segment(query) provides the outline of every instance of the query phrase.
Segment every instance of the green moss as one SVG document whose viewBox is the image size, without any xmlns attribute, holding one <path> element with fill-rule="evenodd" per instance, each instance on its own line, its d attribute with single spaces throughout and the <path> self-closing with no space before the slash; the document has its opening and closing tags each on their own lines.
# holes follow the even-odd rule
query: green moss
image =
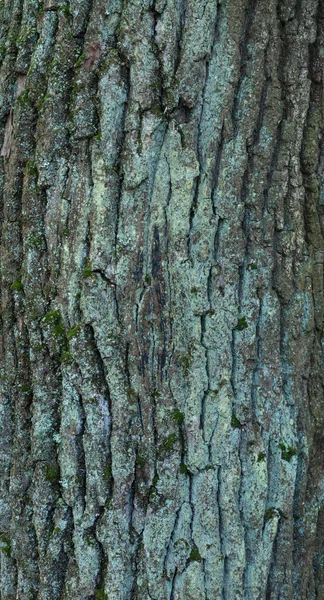
<svg viewBox="0 0 324 600">
<path fill-rule="evenodd" d="M 53 530 L 54 535 L 55 533 L 59 533 L 61 532 L 61 528 L 57 526 L 57 528 L 56 526 Z"/>
<path fill-rule="evenodd" d="M 84 398 L 84 402 L 90 404 L 95 404 L 99 401 L 98 400 L 95 396 L 91 397 L 86 397 Z"/>
<path fill-rule="evenodd" d="M 29 96 L 29 91 L 27 90 L 23 90 L 19 95 L 17 98 L 17 102 L 18 106 L 23 107 L 27 106 L 28 105 L 30 101 Z"/>
<path fill-rule="evenodd" d="M 32 37 L 36 37 L 37 33 L 37 28 L 33 27 L 29 29 L 25 29 L 17 36 L 16 41 L 17 46 L 21 48 L 25 46 Z"/>
<path fill-rule="evenodd" d="M 249 263 L 247 266 L 248 269 L 251 270 L 257 270 L 257 265 L 254 263 Z"/>
<path fill-rule="evenodd" d="M 198 291 L 198 288 L 194 286 L 193 286 L 190 291 L 192 294 L 197 295 Z"/>
<path fill-rule="evenodd" d="M 107 463 L 103 470 L 103 477 L 104 481 L 109 482 L 111 478 L 112 474 L 112 467 L 110 463 Z"/>
<path fill-rule="evenodd" d="M 45 479 L 51 483 L 57 483 L 59 480 L 59 466 L 56 464 L 52 464 L 54 465 L 50 465 L 46 466 L 45 473 Z"/>
<path fill-rule="evenodd" d="M 66 228 L 64 229 L 63 229 L 62 233 L 63 237 L 67 237 L 66 238 L 69 236 L 69 232 L 67 228 Z"/>
<path fill-rule="evenodd" d="M 11 544 L 9 538 L 3 533 L 1 533 L 0 536 L 0 551 L 8 557 L 12 556 L 11 555 Z"/>
<path fill-rule="evenodd" d="M 70 352 L 66 351 L 64 351 L 61 355 L 60 359 L 63 364 L 71 364 L 74 360 L 73 356 Z"/>
<path fill-rule="evenodd" d="M 100 141 L 102 138 L 102 132 L 100 129 L 97 134 L 92 137 L 94 138 L 91 138 L 95 141 Z"/>
<path fill-rule="evenodd" d="M 104 588 L 97 588 L 97 590 L 95 592 L 95 600 L 108 600 L 108 595 L 105 593 Z"/>
<path fill-rule="evenodd" d="M 79 334 L 81 327 L 81 325 L 79 324 L 77 325 L 68 331 L 67 335 L 67 339 L 70 340 L 77 336 Z"/>
<path fill-rule="evenodd" d="M 149 274 L 146 274 L 144 279 L 145 283 L 147 283 L 149 285 L 151 284 L 152 278 Z"/>
<path fill-rule="evenodd" d="M 234 413 L 232 413 L 231 422 L 231 426 L 234 428 L 241 428 L 242 426 L 241 422 L 238 419 Z"/>
<path fill-rule="evenodd" d="M 191 551 L 189 558 L 190 561 L 194 561 L 201 562 L 202 558 L 197 547 L 195 546 Z"/>
<path fill-rule="evenodd" d="M 26 394 L 30 394 L 32 391 L 31 387 L 27 385 L 23 384 L 20 388 L 22 392 Z"/>
<path fill-rule="evenodd" d="M 25 166 L 25 173 L 27 173 L 31 176 L 37 177 L 38 173 L 36 162 L 33 160 L 28 160 Z"/>
<path fill-rule="evenodd" d="M 157 484 L 159 480 L 159 476 L 157 474 L 153 477 L 152 482 L 152 484 L 149 489 L 148 487 L 147 493 L 148 491 L 149 500 L 154 502 L 155 500 L 158 496 L 157 488 Z"/>
<path fill-rule="evenodd" d="M 180 357 L 180 361 L 184 375 L 188 376 L 192 363 L 194 350 L 195 348 L 195 341 L 191 340 L 188 345 L 188 352 Z"/>
<path fill-rule="evenodd" d="M 168 581 L 172 581 L 172 579 L 169 575 L 168 577 L 167 571 L 165 568 L 162 573 L 163 578 L 164 578 Z"/>
<path fill-rule="evenodd" d="M 55 70 L 56 72 L 59 70 L 61 66 L 61 60 L 58 58 L 54 58 L 50 63 L 47 73 L 50 74 L 55 74 Z"/>
<path fill-rule="evenodd" d="M 274 518 L 274 517 L 278 515 L 278 511 L 274 507 L 270 507 L 270 508 L 266 510 L 264 517 L 265 522 L 270 520 Z"/>
<path fill-rule="evenodd" d="M 161 117 L 163 120 L 165 117 L 165 116 L 162 109 L 161 109 L 159 105 L 154 105 L 150 110 L 151 114 Z M 152 89 L 156 88 L 155 87 L 159 88 L 159 83 L 156 87 L 156 84 L 152 83 Z"/>
<path fill-rule="evenodd" d="M 260 462 L 264 460 L 266 456 L 266 454 L 264 453 L 259 453 L 257 458 L 257 462 Z"/>
<path fill-rule="evenodd" d="M 0 45 L 0 61 L 3 61 L 4 58 L 6 53 L 6 46 L 4 45 Z"/>
<path fill-rule="evenodd" d="M 88 534 L 85 537 L 85 541 L 87 545 L 91 547 L 95 547 L 95 540 L 93 536 Z"/>
<path fill-rule="evenodd" d="M 295 456 L 297 453 L 296 449 L 290 446 L 287 447 L 284 443 L 280 443 L 279 446 L 279 447 L 281 450 L 282 455 L 282 459 L 288 462 L 290 462 L 293 456 Z"/>
<path fill-rule="evenodd" d="M 32 350 L 35 352 L 40 352 L 45 349 L 45 345 L 41 343 L 37 343 L 33 345 L 32 346 Z"/>
<path fill-rule="evenodd" d="M 187 464 L 181 463 L 180 462 L 180 467 L 179 469 L 181 474 L 186 474 L 188 473 L 188 469 L 186 465 Z"/>
<path fill-rule="evenodd" d="M 30 236 L 27 241 L 26 244 L 27 247 L 32 248 L 41 248 L 43 244 L 43 240 L 42 237 L 38 236 Z"/>
<path fill-rule="evenodd" d="M 43 108 L 44 106 L 44 104 L 53 96 L 49 93 L 45 93 L 40 99 L 37 105 L 37 109 L 39 113 Z"/>
<path fill-rule="evenodd" d="M 211 464 L 207 464 L 205 468 L 205 470 L 215 470 L 215 466 Z"/>
<path fill-rule="evenodd" d="M 53 334 L 56 336 L 65 336 L 65 330 L 61 315 L 60 315 L 59 311 L 55 310 L 52 310 L 47 312 L 43 318 L 43 321 L 47 324 L 51 326 Z"/>
<path fill-rule="evenodd" d="M 58 11 L 63 13 L 66 18 L 69 18 L 71 13 L 70 14 L 70 9 L 69 5 L 62 5 L 58 7 Z"/>
<path fill-rule="evenodd" d="M 248 327 L 248 325 L 246 317 L 245 316 L 240 318 L 239 317 L 237 324 L 235 328 L 238 332 L 239 331 L 243 330 Z"/>
<path fill-rule="evenodd" d="M 160 397 L 161 395 L 161 393 L 159 391 L 155 390 L 154 389 L 151 393 L 151 397 L 154 399 L 156 399 Z"/>
<path fill-rule="evenodd" d="M 187 354 L 182 356 L 181 361 L 182 368 L 185 375 L 188 375 L 191 365 L 192 359 L 190 354 Z"/>
<path fill-rule="evenodd" d="M 77 60 L 75 64 L 75 69 L 79 68 L 85 61 L 86 59 L 86 53 L 84 52 L 83 51 Z"/>
<path fill-rule="evenodd" d="M 176 409 L 174 409 L 171 414 L 173 420 L 174 420 L 180 425 L 183 423 L 184 419 L 184 415 L 180 410 Z"/>
<path fill-rule="evenodd" d="M 10 288 L 12 291 L 16 291 L 19 292 L 23 291 L 23 285 L 21 281 L 22 280 L 17 279 L 11 284 Z"/>
<path fill-rule="evenodd" d="M 137 399 L 137 395 L 134 389 L 130 387 L 129 387 L 127 388 L 126 389 L 127 396 L 130 400 L 133 399 Z"/>
<path fill-rule="evenodd" d="M 171 434 L 164 439 L 160 447 L 159 454 L 163 452 L 167 452 L 171 451 L 174 445 L 178 439 L 178 435 L 174 433 L 172 434 Z"/>
<path fill-rule="evenodd" d="M 138 455 L 136 461 L 137 465 L 140 466 L 144 466 L 145 464 L 145 459 L 140 455 Z"/>
<path fill-rule="evenodd" d="M 123 256 L 125 254 L 126 250 L 125 246 L 122 244 L 117 244 L 116 249 L 116 259 L 119 260 L 121 256 Z"/>
<path fill-rule="evenodd" d="M 86 278 L 91 277 L 92 273 L 92 261 L 88 259 L 82 273 L 83 277 Z"/>
<path fill-rule="evenodd" d="M 61 318 L 59 311 L 53 310 L 52 311 L 48 311 L 44 316 L 43 319 L 45 323 L 50 324 L 54 324 L 58 321 L 56 320 L 60 320 Z"/>
</svg>

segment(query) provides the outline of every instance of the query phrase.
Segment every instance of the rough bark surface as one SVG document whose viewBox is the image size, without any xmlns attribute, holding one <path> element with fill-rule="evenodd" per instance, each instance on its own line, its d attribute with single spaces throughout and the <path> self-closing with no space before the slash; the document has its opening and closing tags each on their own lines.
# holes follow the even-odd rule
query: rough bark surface
<svg viewBox="0 0 324 600">
<path fill-rule="evenodd" d="M 324 599 L 324 450 L 323 349 L 324 169 L 323 118 L 324 0 L 69 0 L 1 0 L 0 80 L 1 160 L 1 349 L 0 492 L 1 600 L 276 600 Z"/>
</svg>

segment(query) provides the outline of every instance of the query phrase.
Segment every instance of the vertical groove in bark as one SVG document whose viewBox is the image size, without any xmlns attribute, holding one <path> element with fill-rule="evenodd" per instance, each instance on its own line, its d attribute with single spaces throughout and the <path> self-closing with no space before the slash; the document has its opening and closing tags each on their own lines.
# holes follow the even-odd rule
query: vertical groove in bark
<svg viewBox="0 0 324 600">
<path fill-rule="evenodd" d="M 0 36 L 1 238 L 0 572 L 1 600 L 116 600 L 306 599 L 323 597 L 323 247 L 323 70 L 324 17 L 322 0 L 231 0 L 195 2 L 191 0 L 69 0 L 3 0 Z"/>
</svg>

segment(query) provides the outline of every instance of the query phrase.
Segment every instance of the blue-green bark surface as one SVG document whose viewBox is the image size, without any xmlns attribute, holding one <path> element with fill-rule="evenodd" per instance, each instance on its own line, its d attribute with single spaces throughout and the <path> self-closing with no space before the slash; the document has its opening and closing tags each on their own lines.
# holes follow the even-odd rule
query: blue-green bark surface
<svg viewBox="0 0 324 600">
<path fill-rule="evenodd" d="M 323 359 L 324 163 L 323 126 L 324 0 L 69 0 L 0 0 L 0 125 L 1 325 L 0 500 L 1 600 L 316 600 L 324 599 L 324 437 Z"/>
</svg>

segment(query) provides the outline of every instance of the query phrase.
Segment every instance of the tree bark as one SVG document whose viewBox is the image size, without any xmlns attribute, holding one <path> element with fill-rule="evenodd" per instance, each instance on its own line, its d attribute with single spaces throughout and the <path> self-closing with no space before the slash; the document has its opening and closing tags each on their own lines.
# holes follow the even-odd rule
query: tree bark
<svg viewBox="0 0 324 600">
<path fill-rule="evenodd" d="M 1 351 L 0 492 L 1 600 L 319 600 L 324 598 L 324 439 L 323 358 L 324 162 L 323 121 L 324 0 L 72 0 L 1 0 L 0 86 L 1 152 Z"/>
</svg>

